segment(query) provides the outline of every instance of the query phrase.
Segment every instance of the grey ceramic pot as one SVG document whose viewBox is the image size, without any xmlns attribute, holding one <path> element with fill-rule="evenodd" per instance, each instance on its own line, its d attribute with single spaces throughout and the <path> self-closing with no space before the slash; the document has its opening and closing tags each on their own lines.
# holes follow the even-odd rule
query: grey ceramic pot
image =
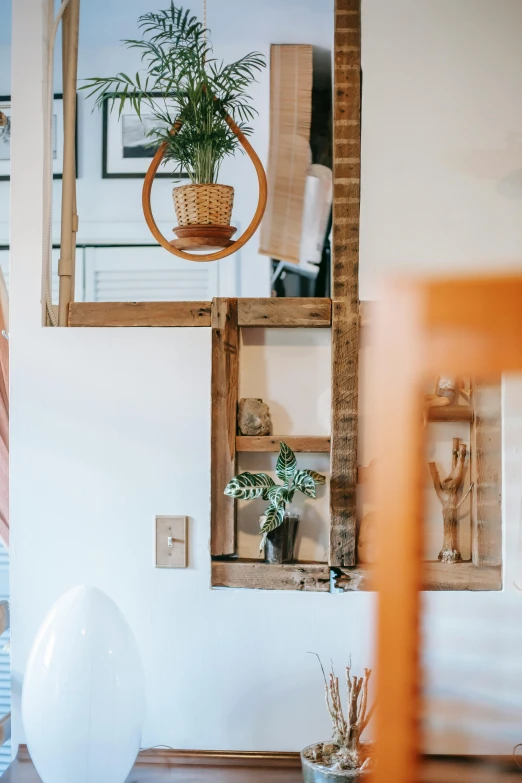
<svg viewBox="0 0 522 783">
<path fill-rule="evenodd" d="M 304 754 L 308 751 L 317 746 L 315 744 L 304 749 L 301 753 L 301 759 L 304 783 L 354 783 L 359 780 L 366 780 L 370 772 L 363 772 L 351 770 L 330 770 L 306 758 Z"/>
</svg>

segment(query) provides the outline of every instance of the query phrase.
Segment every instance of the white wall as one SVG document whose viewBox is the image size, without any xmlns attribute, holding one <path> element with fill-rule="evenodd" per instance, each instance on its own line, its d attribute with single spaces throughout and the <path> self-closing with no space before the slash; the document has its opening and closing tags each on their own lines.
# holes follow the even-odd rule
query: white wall
<svg viewBox="0 0 522 783">
<path fill-rule="evenodd" d="M 516 98 L 520 83 L 522 56 L 518 44 L 522 21 L 522 5 L 515 0 L 440 0 L 401 0 L 391 3 L 380 0 L 363 0 L 363 125 L 361 211 L 361 299 L 375 298 L 381 270 L 404 269 L 416 274 L 471 271 L 519 265 L 522 245 L 522 105 Z"/>
<path fill-rule="evenodd" d="M 206 748 L 296 749 L 328 733 L 320 677 L 309 649 L 342 666 L 350 654 L 356 669 L 370 661 L 374 600 L 371 594 L 328 595 L 209 590 L 209 420 L 210 336 L 207 330 L 61 330 L 40 328 L 41 182 L 42 141 L 33 126 L 41 119 L 42 83 L 37 77 L 43 62 L 41 0 L 19 0 L 15 3 L 13 96 L 19 134 L 13 139 L 12 268 L 12 580 L 14 696 L 18 697 L 29 647 L 44 613 L 63 591 L 82 580 L 100 586 L 118 602 L 133 628 L 146 665 L 149 710 L 143 743 Z M 498 170 L 492 181 L 448 163 L 440 151 L 455 147 L 462 161 L 474 152 L 498 149 L 522 121 L 515 71 L 520 72 L 520 6 L 516 0 L 497 0 L 494 6 L 487 0 L 396 0 L 364 0 L 364 84 L 362 270 L 364 296 L 370 296 L 379 273 L 404 261 L 432 269 L 437 259 L 464 267 L 475 257 L 489 267 L 521 252 L 522 240 L 518 202 L 503 193 Z M 426 656 L 429 692 L 438 710 L 432 713 L 430 749 L 509 753 L 522 734 L 521 597 L 513 587 L 522 495 L 522 382 L 511 381 L 505 385 L 505 465 L 506 589 L 496 594 L 430 594 L 426 596 Z M 180 572 L 158 571 L 152 567 L 152 519 L 163 512 L 190 515 L 191 568 Z M 249 20 L 245 27 L 268 40 L 289 40 L 299 25 L 299 4 L 287 1 Z M 99 200 L 101 215 L 112 215 L 114 194 Z M 18 705 L 14 706 L 14 740 L 23 738 Z M 515 157 L 509 159 L 509 173 L 516 175 Z M 31 146 L 31 166 L 27 165 L 26 144 Z"/>
</svg>

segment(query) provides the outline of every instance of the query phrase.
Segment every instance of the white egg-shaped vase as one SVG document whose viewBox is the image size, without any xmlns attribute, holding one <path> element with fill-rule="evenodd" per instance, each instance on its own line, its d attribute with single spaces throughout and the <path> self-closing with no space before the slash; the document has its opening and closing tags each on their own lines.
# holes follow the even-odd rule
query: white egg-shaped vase
<svg viewBox="0 0 522 783">
<path fill-rule="evenodd" d="M 32 760 L 43 783 L 124 783 L 139 752 L 145 705 L 145 691 L 143 667 L 133 634 L 125 618 L 112 600 L 99 589 L 81 586 L 74 588 L 61 597 L 49 612 L 39 630 L 30 654 L 24 680 L 22 700 L 22 711 L 26 740 Z"/>
</svg>

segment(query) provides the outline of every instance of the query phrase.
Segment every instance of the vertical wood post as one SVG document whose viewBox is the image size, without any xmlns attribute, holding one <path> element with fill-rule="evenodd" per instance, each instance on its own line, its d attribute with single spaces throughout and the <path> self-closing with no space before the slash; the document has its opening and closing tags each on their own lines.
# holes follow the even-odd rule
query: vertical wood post
<svg viewBox="0 0 522 783">
<path fill-rule="evenodd" d="M 472 385 L 473 393 L 474 420 L 471 426 L 471 481 L 475 484 L 472 496 L 472 561 L 476 566 L 501 566 L 502 558 L 501 488 L 502 446 L 501 425 L 501 391 L 500 380 L 496 383 L 475 380 Z"/>
<path fill-rule="evenodd" d="M 62 27 L 64 144 L 63 161 L 60 255 L 58 272 L 59 276 L 59 293 L 58 326 L 68 326 L 69 303 L 74 300 L 74 272 L 77 223 L 76 206 L 76 171 L 75 148 L 76 120 L 76 99 L 80 0 L 70 0 L 63 17 Z"/>
<path fill-rule="evenodd" d="M 416 293 L 399 288 L 390 290 L 378 309 L 375 338 L 376 354 L 370 388 L 374 400 L 372 425 L 379 447 L 375 469 L 378 536 L 378 558 L 375 570 L 375 586 L 378 591 L 377 658 L 376 766 L 371 783 L 418 783 L 420 692 L 420 593 L 422 581 L 423 523 L 425 475 L 424 429 L 422 425 L 423 399 L 421 383 L 423 338 Z"/>
<path fill-rule="evenodd" d="M 211 425 L 211 556 L 232 555 L 236 553 L 236 504 L 233 498 L 224 495 L 225 486 L 236 473 L 236 432 L 239 374 L 239 336 L 237 299 L 225 298 L 213 299 L 211 316 L 212 336 Z"/>
<path fill-rule="evenodd" d="M 361 51 L 360 0 L 336 0 L 335 17 L 334 112 L 333 223 L 332 350 L 332 417 L 331 432 L 330 535 L 330 566 L 350 566 L 355 564 L 356 538 L 357 435 L 358 423 L 359 290 L 358 285 L 360 185 L 360 127 L 361 93 L 360 57 Z"/>
</svg>

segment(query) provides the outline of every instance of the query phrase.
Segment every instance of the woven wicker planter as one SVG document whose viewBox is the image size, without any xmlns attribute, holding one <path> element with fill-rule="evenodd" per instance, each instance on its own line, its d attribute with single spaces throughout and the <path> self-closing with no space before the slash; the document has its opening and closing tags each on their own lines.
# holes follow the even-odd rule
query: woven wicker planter
<svg viewBox="0 0 522 783">
<path fill-rule="evenodd" d="M 230 225 L 233 204 L 234 190 L 231 186 L 216 184 L 203 184 L 199 185 L 184 185 L 173 190 L 173 198 L 178 224 L 174 231 L 178 239 L 171 243 L 179 249 L 192 249 L 207 250 L 227 247 L 232 244 L 231 238 L 236 229 Z"/>
<path fill-rule="evenodd" d="M 186 185 L 174 188 L 173 193 L 174 204 L 179 226 L 182 227 L 192 225 L 197 226 L 210 225 L 229 226 L 231 221 L 234 193 L 233 187 L 219 184 L 201 184 L 199 185 Z"/>
</svg>

